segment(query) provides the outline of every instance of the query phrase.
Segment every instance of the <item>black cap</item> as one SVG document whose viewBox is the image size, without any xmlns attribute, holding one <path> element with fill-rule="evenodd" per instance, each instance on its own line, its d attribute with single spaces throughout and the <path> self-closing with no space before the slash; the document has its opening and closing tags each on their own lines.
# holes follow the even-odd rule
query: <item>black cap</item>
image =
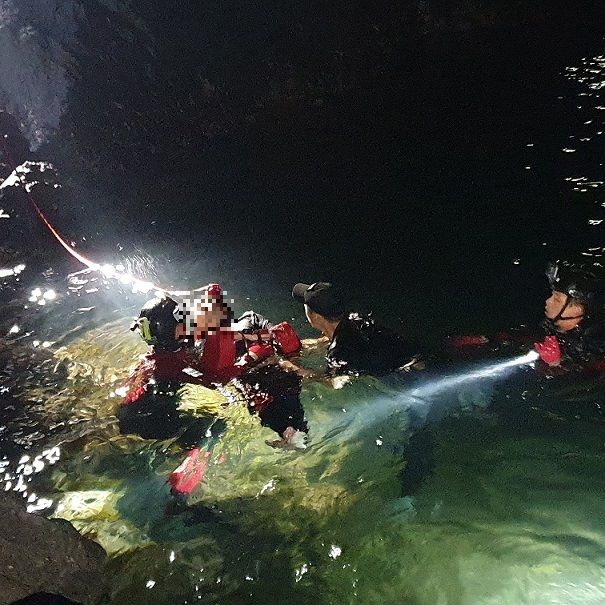
<svg viewBox="0 0 605 605">
<path fill-rule="evenodd" d="M 308 305 L 311 310 L 327 318 L 340 318 L 345 312 L 340 293 L 331 283 L 325 282 L 317 282 L 313 284 L 298 283 L 294 286 L 292 292 L 292 296 L 298 301 Z"/>
</svg>

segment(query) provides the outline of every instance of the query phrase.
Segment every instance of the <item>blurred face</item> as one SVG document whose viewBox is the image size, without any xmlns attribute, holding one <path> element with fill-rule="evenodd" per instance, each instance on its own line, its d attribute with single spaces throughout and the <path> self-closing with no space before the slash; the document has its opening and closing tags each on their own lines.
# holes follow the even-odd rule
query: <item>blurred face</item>
<svg viewBox="0 0 605 605">
<path fill-rule="evenodd" d="M 572 298 L 566 308 L 565 306 L 569 297 L 564 293 L 555 290 L 551 293 L 550 297 L 545 300 L 545 316 L 549 319 L 554 320 L 561 312 L 565 307 L 563 315 L 565 317 L 575 317 L 583 315 L 584 311 L 582 305 L 577 304 Z"/>
<path fill-rule="evenodd" d="M 205 337 L 209 333 L 218 331 L 222 324 L 228 317 L 228 313 L 224 306 L 220 303 L 211 303 L 210 305 L 196 308 L 194 338 L 198 340 Z"/>
</svg>

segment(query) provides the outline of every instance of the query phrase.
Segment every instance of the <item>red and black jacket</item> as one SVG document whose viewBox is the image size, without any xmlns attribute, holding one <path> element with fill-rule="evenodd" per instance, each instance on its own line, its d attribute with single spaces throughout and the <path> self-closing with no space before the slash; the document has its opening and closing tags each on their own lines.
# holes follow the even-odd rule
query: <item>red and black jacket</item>
<svg viewBox="0 0 605 605">
<path fill-rule="evenodd" d="M 236 365 L 236 350 L 235 333 L 227 330 L 220 330 L 207 336 L 201 348 L 184 347 L 174 351 L 159 350 L 153 347 L 141 360 L 126 382 L 128 391 L 121 404 L 127 405 L 138 401 L 150 386 L 178 383 L 200 384 L 209 387 L 217 383 L 223 384 L 240 375 L 246 368 Z"/>
</svg>

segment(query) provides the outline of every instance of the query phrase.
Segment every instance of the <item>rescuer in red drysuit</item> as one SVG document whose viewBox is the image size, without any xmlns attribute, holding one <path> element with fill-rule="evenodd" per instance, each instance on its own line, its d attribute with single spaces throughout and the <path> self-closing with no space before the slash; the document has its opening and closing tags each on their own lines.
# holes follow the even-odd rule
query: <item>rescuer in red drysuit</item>
<svg viewBox="0 0 605 605">
<path fill-rule="evenodd" d="M 300 342 L 295 332 L 286 322 L 273 327 L 264 317 L 252 312 L 247 312 L 236 322 L 232 322 L 231 310 L 223 301 L 220 286 L 211 283 L 200 299 L 185 302 L 181 305 L 169 297 L 149 301 L 143 308 L 138 319 L 130 329 L 139 331 L 142 337 L 151 347 L 126 382 L 128 391 L 122 402 L 122 407 L 137 404 L 143 396 L 158 392 L 173 393 L 181 383 L 201 384 L 207 387 L 224 384 L 235 378 L 242 378 L 241 383 L 248 384 L 244 377 L 258 364 L 278 352 L 285 355 L 296 353 L 300 348 Z M 262 407 L 268 407 L 275 395 L 267 393 L 257 394 L 255 398 L 256 411 L 260 413 Z"/>
<path fill-rule="evenodd" d="M 220 286 L 211 283 L 198 300 L 187 300 L 180 305 L 169 297 L 154 299 L 145 305 L 131 329 L 139 331 L 142 337 L 151 347 L 126 382 L 127 391 L 118 414 L 123 432 L 136 432 L 145 436 L 162 431 L 153 418 L 163 406 L 157 401 L 171 398 L 182 383 L 199 384 L 210 387 L 224 384 L 237 377 L 237 385 L 247 401 L 250 411 L 258 413 L 262 423 L 276 430 L 282 439 L 291 439 L 296 431 L 306 432 L 307 428 L 299 398 L 300 379 L 270 365 L 263 368 L 254 367 L 277 352 L 288 356 L 300 350 L 300 342 L 294 330 L 285 322 L 274 327 L 263 317 L 253 312 L 246 312 L 237 322 L 233 322 L 230 308 L 224 303 Z M 174 411 L 167 416 L 172 419 L 178 414 Z"/>
<path fill-rule="evenodd" d="M 605 419 L 605 402 L 603 384 L 605 377 L 605 322 L 603 284 L 599 266 L 562 261 L 550 264 L 546 272 L 551 290 L 545 302 L 544 318 L 538 330 L 520 329 L 501 333 L 490 339 L 482 336 L 469 336 L 450 339 L 449 348 L 455 358 L 484 358 L 492 353 L 509 358 L 528 352 L 533 347 L 540 357 L 533 370 L 527 366 L 520 368 L 497 388 L 505 393 L 505 397 L 489 397 L 493 410 L 495 405 L 511 424 L 523 426 L 534 413 L 567 419 L 604 423 Z M 513 406 L 506 405 L 507 400 L 516 402 Z"/>
<path fill-rule="evenodd" d="M 545 302 L 544 319 L 539 327 L 533 329 L 521 328 L 499 333 L 489 338 L 482 335 L 459 336 L 449 339 L 446 354 L 434 357 L 433 362 L 483 361 L 492 357 L 509 360 L 535 349 L 539 356 L 534 369 L 525 364 L 509 375 L 501 375 L 499 380 L 476 371 L 480 366 L 471 366 L 472 380 L 455 385 L 441 398 L 435 395 L 431 397 L 429 413 L 421 418 L 421 422 L 406 447 L 406 466 L 401 476 L 405 495 L 411 495 L 433 471 L 435 442 L 432 423 L 443 417 L 441 410 L 451 410 L 455 406 L 479 416 L 496 414 L 502 426 L 527 438 L 534 430 L 540 439 L 546 422 L 560 421 L 603 423 L 605 406 L 603 383 L 605 376 L 605 329 L 602 288 L 598 267 L 560 262 L 549 266 L 546 273 L 551 291 Z M 476 429 L 481 431 L 481 423 L 477 423 Z M 415 424 L 413 415 L 409 424 Z"/>
<path fill-rule="evenodd" d="M 168 297 L 153 299 L 146 304 L 131 329 L 138 330 L 142 337 L 151 347 L 127 381 L 129 389 L 122 405 L 135 404 L 144 393 L 160 384 L 173 383 L 191 383 L 209 386 L 215 383 L 225 383 L 245 371 L 245 364 L 237 364 L 235 332 L 230 329 L 231 320 L 229 308 L 223 302 L 220 287 L 216 284 L 211 284 L 199 300 L 205 303 L 205 313 L 200 312 L 193 318 L 194 310 L 187 304 L 180 305 L 174 300 Z M 255 350 L 260 360 L 274 354 L 270 343 L 260 342 Z"/>
<path fill-rule="evenodd" d="M 300 348 L 300 342 L 294 330 L 285 322 L 273 327 L 264 317 L 250 311 L 233 323 L 231 309 L 224 303 L 220 286 L 212 283 L 198 300 L 185 300 L 181 305 L 169 297 L 155 299 L 146 304 L 132 328 L 138 331 L 151 348 L 126 382 L 128 390 L 118 413 L 121 432 L 135 432 L 145 437 L 164 438 L 180 430 L 186 415 L 177 411 L 174 394 L 182 383 L 200 384 L 212 388 L 232 381 L 245 400 L 251 413 L 257 413 L 263 425 L 270 426 L 281 438 L 269 445 L 288 447 L 304 445 L 301 436 L 308 430 L 300 399 L 301 377 L 274 364 L 260 364 L 277 352 L 286 355 L 296 353 Z M 174 491 L 183 495 L 192 491 L 202 479 L 210 455 L 210 446 L 193 448 L 183 463 L 168 479 Z M 184 446 L 200 445 L 203 436 L 214 440 L 224 429 L 216 419 L 189 419 L 185 421 L 191 425 L 180 438 Z"/>
</svg>

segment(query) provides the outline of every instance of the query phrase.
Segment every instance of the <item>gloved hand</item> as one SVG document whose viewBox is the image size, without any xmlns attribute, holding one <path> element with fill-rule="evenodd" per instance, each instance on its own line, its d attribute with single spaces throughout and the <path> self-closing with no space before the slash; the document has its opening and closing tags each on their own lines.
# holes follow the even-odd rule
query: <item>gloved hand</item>
<svg viewBox="0 0 605 605">
<path fill-rule="evenodd" d="M 274 354 L 273 348 L 269 343 L 263 342 L 259 342 L 251 345 L 243 356 L 239 360 L 236 365 L 241 366 L 246 366 L 261 361 L 270 357 Z"/>
<path fill-rule="evenodd" d="M 246 353 L 252 357 L 254 361 L 261 361 L 270 357 L 274 354 L 273 347 L 268 343 L 263 342 L 261 343 L 256 343 L 250 346 Z"/>
<path fill-rule="evenodd" d="M 294 449 L 299 450 L 306 449 L 307 446 L 305 442 L 305 433 L 290 426 L 289 425 L 282 434 L 282 439 L 274 440 L 275 441 L 266 440 L 265 443 L 270 446 L 276 448 L 280 448 L 288 450 L 292 450 Z"/>
<path fill-rule="evenodd" d="M 284 321 L 270 328 L 269 331 L 279 353 L 285 355 L 292 355 L 298 353 L 302 346 L 301 342 L 293 327 L 289 323 Z"/>
<path fill-rule="evenodd" d="M 538 342 L 533 345 L 539 355 L 541 360 L 550 365 L 554 366 L 559 365 L 562 355 L 559 343 L 556 336 L 552 335 L 546 337 L 543 342 Z"/>
</svg>

